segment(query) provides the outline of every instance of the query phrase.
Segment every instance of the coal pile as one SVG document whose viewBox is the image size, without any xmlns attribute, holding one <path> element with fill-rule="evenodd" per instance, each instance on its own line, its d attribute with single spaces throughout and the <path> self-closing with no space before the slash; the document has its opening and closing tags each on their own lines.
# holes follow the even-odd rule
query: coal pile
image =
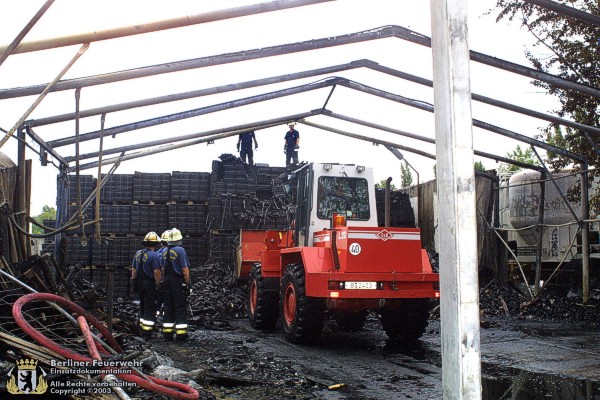
<svg viewBox="0 0 600 400">
<path fill-rule="evenodd" d="M 493 283 L 480 294 L 480 308 L 482 312 L 482 318 L 501 318 L 510 317 L 522 320 L 533 320 L 559 322 L 566 322 L 580 326 L 593 328 L 600 327 L 600 300 L 592 298 L 584 305 L 580 296 L 564 297 L 555 295 L 550 292 L 543 293 L 537 301 L 531 302 L 530 298 L 511 286 L 503 288 Z"/>
<path fill-rule="evenodd" d="M 191 273 L 192 277 L 192 293 L 188 300 L 193 314 L 188 322 L 198 327 L 219 330 L 226 330 L 231 329 L 229 321 L 235 319 L 241 319 L 246 317 L 246 287 L 230 287 L 232 268 L 226 264 L 217 262 L 215 263 L 207 263 L 199 268 L 194 268 Z"/>
</svg>

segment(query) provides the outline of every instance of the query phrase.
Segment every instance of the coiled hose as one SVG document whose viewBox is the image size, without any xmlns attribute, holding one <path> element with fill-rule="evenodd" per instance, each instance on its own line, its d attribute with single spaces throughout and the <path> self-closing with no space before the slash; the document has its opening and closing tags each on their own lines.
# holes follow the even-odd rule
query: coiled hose
<svg viewBox="0 0 600 400">
<path fill-rule="evenodd" d="M 71 313 L 84 317 L 89 324 L 97 329 L 101 334 L 104 340 L 114 349 L 120 352 L 121 348 L 112 335 L 100 321 L 78 305 L 62 297 L 47 293 L 33 293 L 22 296 L 14 303 L 12 311 L 15 322 L 26 334 L 43 346 L 69 359 L 81 362 L 88 362 L 91 366 L 93 361 L 91 357 L 74 352 L 64 347 L 47 337 L 32 326 L 25 318 L 22 311 L 23 307 L 30 302 L 41 301 L 53 302 L 61 306 Z M 150 376 L 143 377 L 140 373 L 116 374 L 119 379 L 130 382 L 150 391 L 167 396 L 172 399 L 185 400 L 196 400 L 200 397 L 198 391 L 187 385 L 181 383 L 163 380 Z M 96 343 L 99 353 L 109 354 L 100 344 Z"/>
</svg>

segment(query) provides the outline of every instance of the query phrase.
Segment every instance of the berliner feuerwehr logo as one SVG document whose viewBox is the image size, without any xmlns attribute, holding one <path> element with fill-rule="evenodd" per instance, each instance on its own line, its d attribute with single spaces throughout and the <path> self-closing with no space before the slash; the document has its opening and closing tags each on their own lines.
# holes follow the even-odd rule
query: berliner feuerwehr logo
<svg viewBox="0 0 600 400">
<path fill-rule="evenodd" d="M 46 373 L 41 366 L 38 366 L 38 360 L 25 358 L 23 359 L 16 360 L 15 365 L 8 373 L 9 379 L 6 386 L 9 393 L 14 394 L 42 394 L 46 392 L 48 388 L 48 385 L 45 379 Z"/>
</svg>

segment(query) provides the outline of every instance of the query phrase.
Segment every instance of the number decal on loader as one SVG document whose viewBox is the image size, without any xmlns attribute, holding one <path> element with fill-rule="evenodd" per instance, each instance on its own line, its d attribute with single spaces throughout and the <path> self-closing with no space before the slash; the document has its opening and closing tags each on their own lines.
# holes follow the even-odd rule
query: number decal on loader
<svg viewBox="0 0 600 400">
<path fill-rule="evenodd" d="M 350 243 L 349 250 L 350 254 L 354 255 L 358 255 L 360 254 L 362 249 L 361 248 L 360 244 L 356 243 L 352 243 L 351 245 Z"/>
</svg>

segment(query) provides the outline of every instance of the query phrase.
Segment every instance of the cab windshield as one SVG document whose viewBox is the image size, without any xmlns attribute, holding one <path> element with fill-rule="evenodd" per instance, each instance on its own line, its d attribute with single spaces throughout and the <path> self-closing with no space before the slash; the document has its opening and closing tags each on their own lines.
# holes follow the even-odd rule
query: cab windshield
<svg viewBox="0 0 600 400">
<path fill-rule="evenodd" d="M 368 185 L 367 180 L 362 178 L 335 177 L 321 176 L 318 180 L 317 203 L 318 201 L 317 216 L 320 219 L 330 219 L 333 213 L 345 213 L 348 220 L 368 220 L 370 215 Z"/>
</svg>

